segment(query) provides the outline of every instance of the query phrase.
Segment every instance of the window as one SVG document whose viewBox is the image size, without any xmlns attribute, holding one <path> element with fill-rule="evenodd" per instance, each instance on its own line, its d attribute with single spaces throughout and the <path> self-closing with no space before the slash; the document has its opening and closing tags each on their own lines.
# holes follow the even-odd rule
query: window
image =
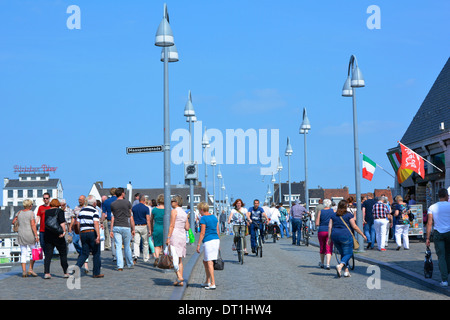
<svg viewBox="0 0 450 320">
<path fill-rule="evenodd" d="M 18 198 L 23 198 L 23 196 L 24 198 L 23 193 L 24 195 L 23 190 L 18 190 Z"/>
<path fill-rule="evenodd" d="M 27 193 L 27 197 L 32 198 L 33 196 L 33 190 L 28 190 Z"/>
<path fill-rule="evenodd" d="M 14 197 L 13 194 L 13 190 L 8 190 L 8 198 L 13 198 Z"/>
<path fill-rule="evenodd" d="M 42 197 L 43 195 L 43 190 L 41 189 L 39 190 L 37 190 L 37 197 Z"/>
<path fill-rule="evenodd" d="M 201 196 L 199 195 L 194 195 L 194 203 L 200 203 L 201 201 Z M 190 195 L 187 196 L 188 200 L 188 203 L 190 203 Z"/>
</svg>

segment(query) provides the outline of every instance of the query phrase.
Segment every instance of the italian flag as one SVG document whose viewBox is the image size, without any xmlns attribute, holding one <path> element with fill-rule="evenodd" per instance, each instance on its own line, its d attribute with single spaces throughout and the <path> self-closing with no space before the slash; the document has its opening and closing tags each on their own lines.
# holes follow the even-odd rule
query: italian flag
<svg viewBox="0 0 450 320">
<path fill-rule="evenodd" d="M 375 172 L 376 165 L 377 164 L 365 155 L 363 155 L 363 167 L 362 174 L 363 178 L 364 178 L 370 181 L 372 180 L 374 172 Z"/>
</svg>

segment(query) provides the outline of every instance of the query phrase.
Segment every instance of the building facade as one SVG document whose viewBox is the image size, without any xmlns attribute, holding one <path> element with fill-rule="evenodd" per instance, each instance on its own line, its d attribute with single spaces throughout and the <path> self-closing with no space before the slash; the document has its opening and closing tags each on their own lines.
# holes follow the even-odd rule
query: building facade
<svg viewBox="0 0 450 320">
<path fill-rule="evenodd" d="M 450 59 L 448 59 L 406 131 L 400 141 L 403 144 L 433 164 L 425 163 L 425 176 L 423 179 L 414 172 L 410 177 L 401 184 L 395 178 L 395 193 L 403 196 L 414 195 L 417 202 L 424 205 L 424 210 L 434 203 L 438 201 L 437 193 L 440 188 L 450 188 Z M 401 155 L 400 146 L 396 146 L 388 150 L 387 156 L 397 152 Z"/>
</svg>

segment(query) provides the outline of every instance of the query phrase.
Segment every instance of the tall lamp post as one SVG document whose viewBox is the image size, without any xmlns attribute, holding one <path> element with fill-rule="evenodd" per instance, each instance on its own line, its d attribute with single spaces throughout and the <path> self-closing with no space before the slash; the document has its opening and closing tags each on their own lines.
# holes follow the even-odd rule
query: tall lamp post
<svg viewBox="0 0 450 320">
<path fill-rule="evenodd" d="M 221 184 L 222 174 L 219 166 L 217 177 L 219 182 L 218 186 L 219 184 L 219 193 L 218 197 L 219 205 L 218 204 L 219 211 L 218 213 L 219 217 L 221 213 L 220 209 L 221 193 Z"/>
<path fill-rule="evenodd" d="M 307 116 L 306 108 L 304 108 L 303 111 L 303 120 L 300 128 L 299 133 L 304 135 L 304 147 L 305 169 L 305 195 L 306 209 L 309 214 L 309 200 L 308 179 L 308 175 L 307 154 L 307 139 L 306 137 L 308 133 L 311 128 L 309 120 Z"/>
<path fill-rule="evenodd" d="M 164 63 L 164 141 L 163 149 L 164 155 L 164 208 L 165 206 L 163 222 L 163 238 L 167 239 L 170 221 L 171 205 L 171 201 L 170 197 L 171 193 L 170 178 L 170 150 L 169 105 L 169 91 L 168 68 L 168 63 L 178 61 L 178 53 L 177 53 L 174 41 L 173 33 L 169 24 L 169 18 L 166 4 L 164 4 L 164 11 L 163 18 L 157 30 L 155 38 L 155 45 L 162 48 L 162 59 Z"/>
<path fill-rule="evenodd" d="M 290 169 L 290 157 L 293 153 L 292 145 L 291 147 L 289 136 L 287 139 L 287 146 L 285 152 L 285 154 L 288 158 L 288 175 L 289 193 L 289 208 L 293 207 L 292 206 L 291 195 L 291 188 Z"/>
<path fill-rule="evenodd" d="M 189 124 L 190 147 L 189 156 L 190 165 L 194 165 L 193 158 L 193 140 L 192 127 L 192 123 L 197 121 L 194 108 L 192 102 L 192 98 L 191 91 L 189 91 L 188 100 L 185 106 L 184 115 L 186 118 L 186 120 Z M 189 181 L 190 193 L 190 197 L 189 201 L 190 205 L 190 217 L 189 222 L 191 227 L 195 226 L 195 221 L 194 198 L 194 179 L 190 178 Z"/>
<path fill-rule="evenodd" d="M 283 168 L 283 166 L 282 166 L 280 157 L 278 157 L 278 165 L 277 169 L 279 177 L 279 202 L 277 203 L 282 203 L 282 199 L 280 198 L 282 198 L 281 185 L 281 172 Z"/>
<path fill-rule="evenodd" d="M 207 182 L 207 165 L 206 148 L 210 148 L 209 139 L 207 133 L 206 126 L 202 141 L 202 145 L 204 150 L 204 154 L 205 172 L 205 186 L 204 184 L 205 192 L 205 201 L 208 205 L 208 201 Z"/>
<path fill-rule="evenodd" d="M 216 204 L 215 181 L 215 167 L 217 164 L 215 157 L 216 156 L 212 156 L 210 162 L 210 164 L 213 168 L 213 212 L 217 217 Z"/>
<path fill-rule="evenodd" d="M 347 97 L 352 97 L 353 103 L 353 121 L 354 143 L 354 153 L 355 175 L 356 200 L 357 202 L 357 214 L 356 218 L 357 226 L 363 231 L 363 220 L 361 208 L 361 200 L 360 177 L 359 152 L 358 139 L 357 114 L 355 92 L 354 88 L 365 87 L 365 81 L 362 74 L 360 69 L 359 69 L 356 57 L 353 54 L 350 58 L 348 69 L 348 75 L 342 90 L 342 96 Z M 357 234 L 358 239 L 359 243 L 364 243 L 361 235 Z M 364 246 L 360 246 L 358 252 L 364 252 Z"/>
<path fill-rule="evenodd" d="M 275 196 L 275 186 L 276 180 L 273 173 L 272 174 L 272 178 L 271 180 L 273 188 L 273 194 L 272 198 L 270 202 L 274 202 Z M 267 204 L 269 205 L 270 208 L 271 203 Z"/>
</svg>

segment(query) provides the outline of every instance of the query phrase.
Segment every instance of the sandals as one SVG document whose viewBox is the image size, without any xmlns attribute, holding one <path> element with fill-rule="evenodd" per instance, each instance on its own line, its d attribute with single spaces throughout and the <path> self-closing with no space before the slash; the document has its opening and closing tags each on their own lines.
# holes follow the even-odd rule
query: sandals
<svg viewBox="0 0 450 320">
<path fill-rule="evenodd" d="M 184 284 L 184 279 L 176 279 L 178 280 L 174 282 L 173 285 L 176 286 L 183 286 Z"/>
<path fill-rule="evenodd" d="M 342 267 L 340 264 L 336 266 L 336 269 L 338 278 L 342 277 L 341 276 L 341 273 Z"/>
</svg>

